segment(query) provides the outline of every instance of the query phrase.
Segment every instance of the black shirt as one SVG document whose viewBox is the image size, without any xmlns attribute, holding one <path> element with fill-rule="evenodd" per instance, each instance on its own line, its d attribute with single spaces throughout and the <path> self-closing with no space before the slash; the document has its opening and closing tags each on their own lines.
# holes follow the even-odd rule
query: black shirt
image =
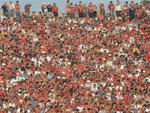
<svg viewBox="0 0 150 113">
<path fill-rule="evenodd" d="M 8 10 L 6 5 L 4 5 L 1 7 L 3 10 L 3 12 L 7 12 Z"/>
</svg>

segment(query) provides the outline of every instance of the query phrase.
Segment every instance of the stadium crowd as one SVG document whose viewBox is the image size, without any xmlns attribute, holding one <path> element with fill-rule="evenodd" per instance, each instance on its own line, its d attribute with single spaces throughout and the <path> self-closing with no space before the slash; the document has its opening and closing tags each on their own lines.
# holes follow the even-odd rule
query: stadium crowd
<svg viewBox="0 0 150 113">
<path fill-rule="evenodd" d="M 100 12 L 103 18 L 95 19 L 99 12 L 95 12 L 94 8 L 90 8 L 94 11 L 89 12 L 89 7 L 86 14 L 79 11 L 77 14 L 71 13 L 72 3 L 67 2 L 69 6 L 66 5 L 66 17 L 57 17 L 58 15 L 53 8 L 52 12 L 54 15 L 49 17 L 46 12 L 49 10 L 44 10 L 44 6 L 42 5 L 43 13 L 34 14 L 30 14 L 30 10 L 31 4 L 27 4 L 25 9 L 25 14 L 22 15 L 16 8 L 20 7 L 19 2 L 17 2 L 12 12 L 10 7 L 4 14 L 5 18 L 0 18 L 0 113 L 149 113 L 150 111 L 149 105 L 150 101 L 149 95 L 150 73 L 150 40 L 149 29 L 147 26 L 143 26 L 139 21 L 147 16 L 142 9 L 145 6 L 132 2 L 132 7 L 136 6 L 134 10 L 135 14 L 134 15 L 127 13 L 128 16 L 123 17 L 129 17 L 124 20 L 122 16 L 122 11 L 113 10 L 108 17 L 102 8 Z M 80 8 L 82 4 L 80 1 L 79 5 L 74 5 Z M 114 19 L 115 15 L 123 19 Z M 17 18 L 13 18 L 14 10 Z M 54 4 L 56 9 L 58 10 L 56 4 Z"/>
</svg>

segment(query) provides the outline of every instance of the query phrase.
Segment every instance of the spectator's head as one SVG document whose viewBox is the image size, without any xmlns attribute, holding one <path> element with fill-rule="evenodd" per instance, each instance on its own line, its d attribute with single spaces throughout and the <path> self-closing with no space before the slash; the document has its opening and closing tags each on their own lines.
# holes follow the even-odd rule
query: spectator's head
<svg viewBox="0 0 150 113">
<path fill-rule="evenodd" d="M 135 1 L 131 1 L 131 4 L 135 3 L 133 2 Z"/>
</svg>

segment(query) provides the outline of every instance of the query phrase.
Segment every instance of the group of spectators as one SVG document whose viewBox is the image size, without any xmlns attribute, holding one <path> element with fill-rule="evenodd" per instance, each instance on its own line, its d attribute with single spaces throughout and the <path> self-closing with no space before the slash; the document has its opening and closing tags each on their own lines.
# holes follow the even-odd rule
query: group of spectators
<svg viewBox="0 0 150 113">
<path fill-rule="evenodd" d="M 130 21 L 137 17 L 138 18 L 142 18 L 140 17 L 144 16 L 145 6 L 144 5 L 142 1 L 140 4 L 136 3 L 133 1 L 130 2 L 132 3 L 125 2 L 125 4 L 123 4 L 119 1 L 121 0 L 117 0 L 117 2 L 115 3 L 112 1 L 111 0 L 107 7 L 106 8 L 102 0 L 99 5 L 93 4 L 95 3 L 90 2 L 89 5 L 83 4 L 82 5 L 82 1 L 78 1 L 80 2 L 78 4 L 74 4 L 72 3 L 68 0 L 65 6 L 66 8 L 66 10 L 65 15 L 69 16 L 73 18 L 74 17 L 82 17 L 80 18 L 86 17 L 90 17 L 94 18 L 98 17 L 100 19 L 106 19 L 107 16 L 110 16 L 112 18 L 122 18 L 124 20 L 130 20 Z M 50 4 L 46 5 L 46 3 L 43 3 L 42 7 L 41 5 L 42 11 L 43 13 L 50 12 L 57 12 L 58 15 L 58 9 L 56 5 L 55 4 L 53 5 Z M 59 16 L 55 14 L 54 16 Z"/>
<path fill-rule="evenodd" d="M 15 6 L 12 1 L 8 2 L 9 3 L 6 2 L 4 3 L 1 8 L 2 8 L 3 12 L 3 15 L 10 18 L 17 17 L 19 22 L 21 22 L 22 18 L 22 14 L 23 15 L 21 11 L 21 7 L 18 0 L 17 2 L 16 0 L 16 2 Z M 24 7 L 24 15 L 28 16 L 29 17 L 30 16 L 30 12 L 31 4 L 26 4 Z"/>
<path fill-rule="evenodd" d="M 101 20 L 104 20 L 109 17 L 119 19 L 117 18 L 121 18 L 123 21 L 127 21 L 129 20 L 131 21 L 136 18 L 142 18 L 140 17 L 145 16 L 144 14 L 145 9 L 144 2 L 138 3 L 133 2 L 135 1 L 131 1 L 131 3 L 125 2 L 125 4 L 122 4 L 119 0 L 115 3 L 112 2 L 114 1 L 110 1 L 110 2 L 106 8 L 102 0 L 98 6 L 90 1 L 89 5 L 83 4 L 82 5 L 82 1 L 79 1 L 79 3 L 75 5 L 68 0 L 66 4 L 65 3 L 66 11 L 61 13 L 64 16 L 68 16 L 72 18 L 77 17 L 75 18 L 82 17 L 80 18 L 86 17 L 97 18 Z M 19 4 L 19 1 L 17 1 L 15 5 L 10 1 L 8 4 L 6 1 L 2 7 L 4 16 L 13 17 L 15 16 L 19 18 L 19 21 L 21 21 L 21 15 L 25 14 L 26 16 L 30 16 L 31 12 L 30 10 L 31 4 L 26 4 L 24 8 L 24 13 L 22 14 L 20 10 L 21 8 Z M 41 7 L 42 11 L 45 16 L 51 16 L 58 17 L 60 13 L 60 12 L 56 4 L 54 3 L 52 6 L 49 2 L 49 4 L 43 3 Z"/>
<path fill-rule="evenodd" d="M 20 23 L 17 18 L 0 18 L 0 113 L 150 113 L 149 103 L 150 104 L 149 92 L 150 76 L 150 36 L 148 26 L 141 24 L 138 20 L 126 21 L 116 20 L 113 18 L 108 18 L 104 21 L 100 21 L 94 18 L 87 17 L 83 18 L 73 18 L 67 17 L 61 18 L 48 17 L 39 13 L 38 15 L 22 16 Z M 147 19 L 143 15 L 140 20 Z"/>
</svg>

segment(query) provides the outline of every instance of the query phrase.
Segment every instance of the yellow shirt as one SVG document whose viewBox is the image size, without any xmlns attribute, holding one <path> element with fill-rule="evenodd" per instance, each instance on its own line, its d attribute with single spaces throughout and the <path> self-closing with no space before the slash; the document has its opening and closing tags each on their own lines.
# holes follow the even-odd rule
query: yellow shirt
<svg viewBox="0 0 150 113">
<path fill-rule="evenodd" d="M 139 49 L 137 48 L 133 48 L 133 52 L 139 52 Z"/>
<path fill-rule="evenodd" d="M 8 106 L 5 102 L 3 105 L 3 109 L 7 109 L 8 107 Z"/>
<path fill-rule="evenodd" d="M 7 32 L 2 31 L 1 35 L 7 35 Z"/>
</svg>

